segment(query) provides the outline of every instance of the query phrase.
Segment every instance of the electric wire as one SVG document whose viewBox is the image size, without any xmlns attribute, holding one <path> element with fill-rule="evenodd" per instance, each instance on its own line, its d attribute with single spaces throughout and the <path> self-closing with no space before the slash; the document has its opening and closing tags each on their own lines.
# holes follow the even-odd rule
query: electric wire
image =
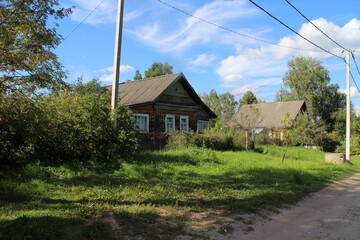
<svg viewBox="0 0 360 240">
<path fill-rule="evenodd" d="M 65 37 L 59 44 L 58 46 L 64 42 L 67 38 L 77 30 L 80 26 L 81 25 L 97 10 L 104 2 L 106 0 L 102 0 L 83 20 Z"/>
<path fill-rule="evenodd" d="M 287 0 L 285 0 L 288 4 L 304 18 L 318 30 L 329 39 L 334 43 L 340 47 L 341 48 L 345 50 L 347 49 L 334 40 L 328 35 L 324 32 L 318 27 L 299 10 L 292 4 Z"/>
<path fill-rule="evenodd" d="M 194 15 L 181 9 L 174 6 L 161 0 L 156 0 L 159 2 L 169 7 L 182 13 L 191 17 L 199 20 L 213 26 L 232 33 L 240 36 L 254 40 L 271 45 L 291 49 L 303 51 L 316 52 L 324 52 L 319 50 L 306 49 L 298 48 L 285 45 L 283 45 L 272 42 L 258 38 L 248 35 L 235 31 L 215 23 L 211 22 L 210 21 Z"/>
<path fill-rule="evenodd" d="M 353 53 L 351 53 L 353 59 L 358 73 L 360 76 L 360 71 L 357 63 L 356 58 L 355 58 Z M 350 71 L 351 76 L 356 87 L 359 93 L 360 93 L 360 90 L 352 74 L 351 73 Z"/>
<path fill-rule="evenodd" d="M 274 16 L 266 10 L 253 1 L 251 0 L 249 0 L 253 5 L 257 7 L 278 22 L 285 27 L 303 39 L 313 45 L 327 53 L 336 57 L 343 59 L 343 58 L 339 56 L 334 54 L 318 45 L 305 37 L 299 33 L 294 30 L 283 22 Z"/>
</svg>

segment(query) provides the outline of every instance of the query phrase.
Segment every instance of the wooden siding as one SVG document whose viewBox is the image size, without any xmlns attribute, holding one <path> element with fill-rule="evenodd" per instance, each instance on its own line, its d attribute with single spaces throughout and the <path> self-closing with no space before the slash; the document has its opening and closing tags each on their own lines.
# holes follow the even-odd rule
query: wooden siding
<svg viewBox="0 0 360 240">
<path fill-rule="evenodd" d="M 183 86 L 180 81 L 178 81 L 170 87 L 158 98 L 157 102 L 177 104 L 191 106 L 196 106 L 196 104 L 194 100 L 190 95 L 188 91 Z"/>
</svg>

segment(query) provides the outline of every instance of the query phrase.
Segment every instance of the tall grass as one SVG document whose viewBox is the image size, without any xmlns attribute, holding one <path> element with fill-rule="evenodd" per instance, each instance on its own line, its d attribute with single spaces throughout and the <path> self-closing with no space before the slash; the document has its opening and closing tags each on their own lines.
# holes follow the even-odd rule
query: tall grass
<svg viewBox="0 0 360 240">
<path fill-rule="evenodd" d="M 330 182 L 341 178 L 360 170 L 360 157 L 353 157 L 353 165 L 334 165 L 324 162 L 324 152 L 299 148 L 289 148 L 284 163 L 280 163 L 284 148 L 273 146 L 262 146 L 258 153 L 250 152 L 222 152 L 201 148 L 172 149 L 152 152 L 148 151 L 138 153 L 135 161 L 124 163 L 117 169 L 108 169 L 107 173 L 98 171 L 96 167 L 64 165 L 59 167 L 52 167 L 33 164 L 15 172 L 3 173 L 0 177 L 0 239 L 104 239 L 114 239 L 125 235 L 131 238 L 141 235 L 147 239 L 172 238 L 182 232 L 183 228 L 191 224 L 196 224 L 196 220 L 189 217 L 191 213 L 200 212 L 212 213 L 220 211 L 228 214 L 271 211 L 285 203 L 293 203 L 307 193 L 318 190 Z M 104 220 L 111 218 L 115 225 Z"/>
</svg>

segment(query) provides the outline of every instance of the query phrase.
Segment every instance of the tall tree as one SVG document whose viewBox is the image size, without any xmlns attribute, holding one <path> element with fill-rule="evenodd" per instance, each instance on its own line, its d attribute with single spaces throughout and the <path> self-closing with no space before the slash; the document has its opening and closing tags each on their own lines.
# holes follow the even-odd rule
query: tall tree
<svg viewBox="0 0 360 240">
<path fill-rule="evenodd" d="M 339 92 L 339 86 L 336 84 L 330 84 L 330 77 L 327 69 L 321 65 L 321 62 L 309 57 L 298 57 L 288 62 L 288 70 L 283 79 L 285 87 L 280 90 L 277 94 L 276 99 L 278 101 L 303 100 L 306 102 L 310 119 L 320 124 L 324 124 L 330 132 L 335 124 L 335 119 L 332 117 L 333 113 L 337 111 L 345 105 L 345 95 Z"/>
<path fill-rule="evenodd" d="M 1 2 L 0 11 L 0 94 L 7 94 L 18 91 L 25 92 L 33 92 L 37 89 L 42 88 L 53 89 L 65 84 L 63 80 L 65 76 L 62 66 L 57 57 L 52 51 L 61 41 L 61 37 L 56 31 L 55 27 L 50 27 L 49 19 L 57 19 L 62 18 L 71 13 L 71 9 L 58 8 L 59 4 L 58 0 L 35 0 L 31 1 L 15 0 L 5 0 Z"/>
<path fill-rule="evenodd" d="M 164 64 L 160 62 L 154 62 L 149 69 L 145 71 L 145 78 L 149 78 L 173 73 L 173 66 L 169 65 L 166 61 Z"/>
<path fill-rule="evenodd" d="M 240 100 L 239 103 L 240 106 L 244 104 L 255 104 L 259 102 L 258 100 L 252 91 L 247 91 Z"/>
<path fill-rule="evenodd" d="M 133 79 L 134 80 L 141 80 L 142 78 L 142 76 L 139 70 L 137 69 L 135 73 L 135 75 Z"/>
<path fill-rule="evenodd" d="M 226 92 L 222 94 L 217 94 L 217 93 L 214 89 L 212 90 L 211 90 L 209 94 L 204 93 L 201 97 L 205 104 L 210 107 L 211 110 L 216 114 L 217 114 L 218 118 L 221 122 L 224 122 L 230 118 L 235 112 L 235 110 L 238 104 L 234 97 L 230 92 Z"/>
</svg>

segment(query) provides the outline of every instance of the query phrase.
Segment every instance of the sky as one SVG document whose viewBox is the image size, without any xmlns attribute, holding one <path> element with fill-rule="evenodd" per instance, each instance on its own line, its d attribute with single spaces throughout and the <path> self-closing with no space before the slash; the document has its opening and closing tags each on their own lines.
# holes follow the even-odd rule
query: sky
<svg viewBox="0 0 360 240">
<path fill-rule="evenodd" d="M 273 19 L 247 0 L 124 0 L 124 15 L 120 82 L 133 79 L 137 68 L 144 76 L 144 71 L 150 67 L 153 62 L 167 62 L 174 67 L 173 73 L 182 72 L 198 94 L 208 93 L 213 89 L 218 93 L 231 92 L 238 100 L 248 90 L 253 91 L 258 98 L 267 102 L 275 102 L 275 95 L 283 86 L 282 79 L 288 69 L 287 65 L 288 61 L 300 56 L 314 58 L 322 62 L 322 65 L 328 69 L 332 84 L 338 84 L 342 92 L 346 90 L 346 66 L 343 60 L 323 51 L 307 42 Z M 73 82 L 81 75 L 85 82 L 97 78 L 105 85 L 111 85 L 117 9 L 117 0 L 64 0 L 59 3 L 64 7 L 75 7 L 71 16 L 59 22 L 58 32 L 66 39 L 55 51 L 68 74 L 67 82 Z M 318 27 L 338 43 L 348 49 L 355 50 L 354 54 L 360 68 L 360 0 L 330 0 L 288 0 Z M 345 57 L 344 50 L 327 38 L 298 13 L 284 0 L 253 0 L 259 5 L 296 31 L 325 50 L 341 57 Z M 351 80 L 351 91 L 352 101 L 358 114 L 360 113 L 360 94 Z M 360 76 L 352 60 L 351 72 L 360 87 Z M 170 5 L 183 11 L 174 10 Z"/>
</svg>

